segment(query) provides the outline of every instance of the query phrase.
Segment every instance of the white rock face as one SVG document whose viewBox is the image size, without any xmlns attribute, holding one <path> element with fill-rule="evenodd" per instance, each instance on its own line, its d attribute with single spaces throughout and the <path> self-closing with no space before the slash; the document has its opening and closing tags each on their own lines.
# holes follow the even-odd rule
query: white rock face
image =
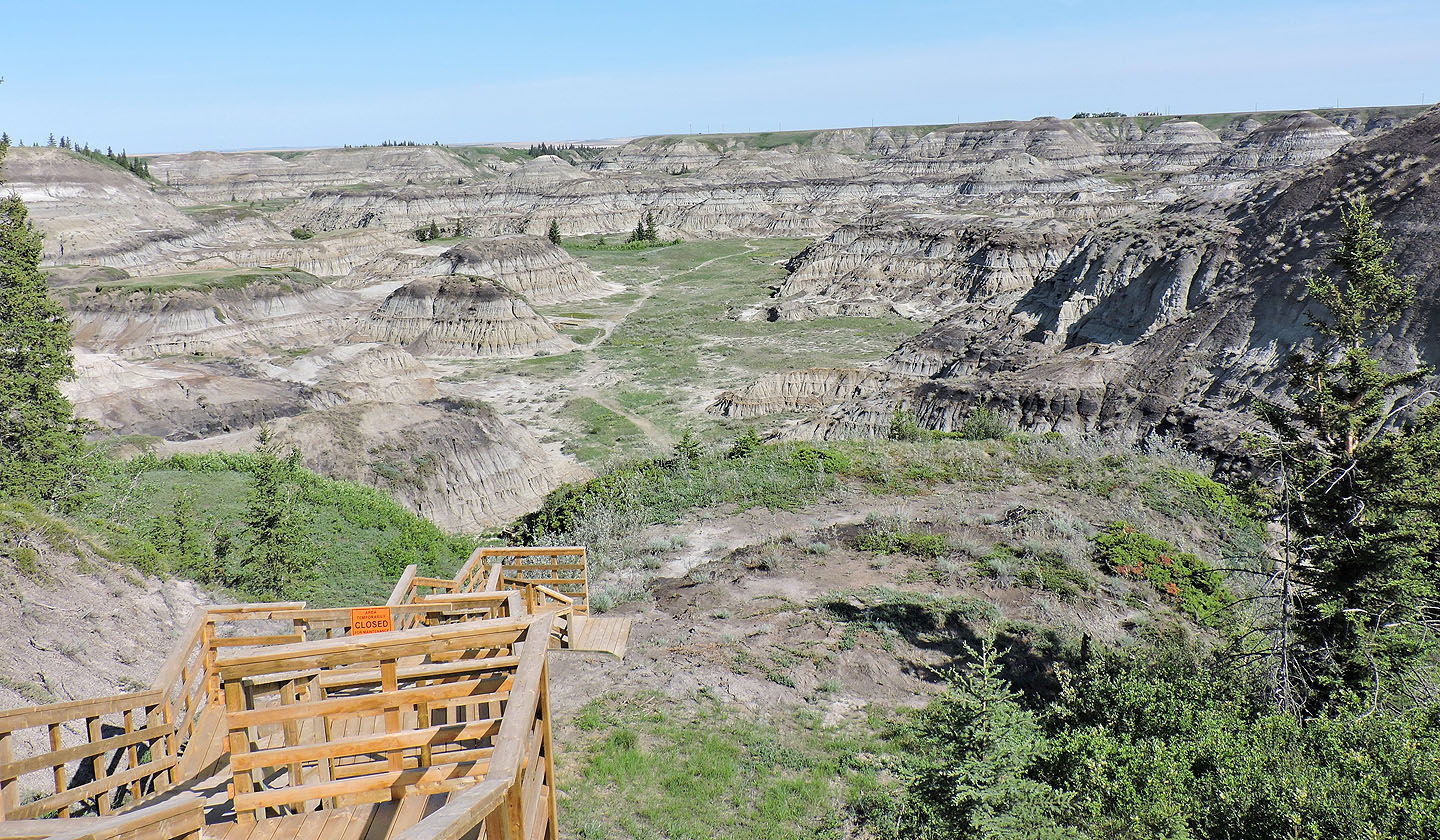
<svg viewBox="0 0 1440 840">
<path fill-rule="evenodd" d="M 748 419 L 772 413 L 791 411 L 814 411 L 834 403 L 847 400 L 863 400 L 882 391 L 887 377 L 875 371 L 859 369 L 811 368 L 770 375 L 744 388 L 722 393 L 710 410 L 721 416 L 739 419 Z"/>
<path fill-rule="evenodd" d="M 200 236 L 203 227 L 177 207 L 172 196 L 163 195 L 130 173 L 106 166 L 65 150 L 53 148 L 14 147 L 7 154 L 3 169 L 4 191 L 16 193 L 25 202 L 37 226 L 46 234 L 44 258 L 54 263 L 110 265 L 117 254 Z"/>
<path fill-rule="evenodd" d="M 363 296 L 328 287 L 282 280 L 261 279 L 237 289 L 224 288 L 208 290 L 81 292 L 69 306 L 75 345 L 97 351 L 109 351 L 128 358 L 147 358 L 178 354 L 244 354 L 247 349 L 282 346 L 305 347 L 328 343 L 334 335 L 349 332 L 360 319 L 367 302 Z"/>
<path fill-rule="evenodd" d="M 402 345 L 415 355 L 470 357 L 531 355 L 542 349 L 557 349 L 563 342 L 552 326 L 522 299 L 487 278 L 448 274 L 444 277 L 415 280 L 390 295 L 381 306 L 356 332 L 357 339 Z"/>
</svg>

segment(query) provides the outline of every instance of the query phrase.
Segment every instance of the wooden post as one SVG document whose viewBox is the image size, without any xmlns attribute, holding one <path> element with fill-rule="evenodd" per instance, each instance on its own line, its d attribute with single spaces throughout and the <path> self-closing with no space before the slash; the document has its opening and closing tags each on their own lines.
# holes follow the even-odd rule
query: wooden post
<svg viewBox="0 0 1440 840">
<path fill-rule="evenodd" d="M 19 807 L 18 779 L 7 779 L 0 775 L 0 822 L 5 820 L 10 812 Z M 13 732 L 0 732 L 0 774 L 4 772 L 3 768 L 13 762 Z"/>
<path fill-rule="evenodd" d="M 285 746 L 290 747 L 300 746 L 300 731 L 299 722 L 292 720 L 287 720 L 282 724 Z M 280 700 L 282 705 L 294 705 L 298 699 L 295 678 L 283 682 L 280 687 Z M 304 784 L 302 763 L 292 763 L 288 766 L 289 782 L 290 787 L 297 787 Z M 308 801 L 299 803 L 298 811 L 303 812 L 311 810 Z"/>
<path fill-rule="evenodd" d="M 87 717 L 87 732 L 90 743 L 93 744 L 103 740 L 103 732 L 101 720 L 98 716 Z M 105 755 L 103 750 L 91 758 L 92 767 L 96 782 L 102 781 L 105 777 Z M 101 815 L 107 815 L 111 814 L 110 799 L 107 791 L 103 790 L 96 797 L 96 810 Z"/>
<path fill-rule="evenodd" d="M 558 817 L 556 780 L 554 766 L 554 750 L 552 737 L 549 684 L 548 675 L 548 656 L 542 663 L 538 707 L 542 722 L 544 760 L 544 783 L 548 790 L 547 825 L 546 834 L 547 840 L 558 840 Z"/>
<path fill-rule="evenodd" d="M 125 753 L 127 760 L 127 769 L 133 769 L 138 767 L 138 747 L 134 743 L 126 747 Z M 123 714 L 123 719 L 125 734 L 129 735 L 135 732 L 134 711 L 127 708 Z M 131 803 L 138 799 L 141 792 L 141 779 L 134 779 L 129 783 L 128 788 Z"/>
<path fill-rule="evenodd" d="M 382 692 L 390 694 L 398 690 L 396 659 L 386 659 L 381 662 L 380 667 Z M 402 717 L 400 707 L 396 706 L 387 706 L 385 716 L 387 734 L 395 734 L 402 731 Z M 389 750 L 389 768 L 393 771 L 403 770 L 404 757 L 402 748 L 397 747 Z"/>
<path fill-rule="evenodd" d="M 237 712 L 244 711 L 246 707 L 244 691 L 239 680 L 224 682 L 223 688 L 227 712 Z M 248 727 L 230 728 L 228 737 L 230 757 L 234 757 L 249 752 L 250 741 Z M 232 801 L 241 795 L 254 792 L 254 781 L 251 771 L 237 771 L 232 774 L 233 780 L 231 792 Z M 236 822 L 242 825 L 253 824 L 256 818 L 253 810 L 242 811 L 237 808 L 235 812 Z"/>
<path fill-rule="evenodd" d="M 62 736 L 62 729 L 60 723 L 50 723 L 49 728 L 49 740 L 52 752 L 58 752 L 63 747 Z M 61 763 L 53 767 L 55 790 L 57 794 L 66 791 L 66 780 L 65 765 Z M 69 806 L 62 806 L 58 811 L 58 818 L 69 818 Z"/>
</svg>

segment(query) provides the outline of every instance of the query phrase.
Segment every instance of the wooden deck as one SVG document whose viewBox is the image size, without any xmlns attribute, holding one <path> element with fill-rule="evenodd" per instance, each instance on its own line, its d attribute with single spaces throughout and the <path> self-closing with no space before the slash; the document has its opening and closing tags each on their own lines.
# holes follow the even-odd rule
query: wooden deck
<svg viewBox="0 0 1440 840">
<path fill-rule="evenodd" d="M 0 840 L 456 840 L 477 835 L 512 840 L 558 840 L 547 658 L 551 651 L 594 652 L 624 658 L 632 619 L 588 614 L 586 551 L 582 546 L 477 550 L 453 579 L 422 577 L 408 566 L 385 606 L 350 609 L 309 609 L 301 602 L 206 607 L 194 616 L 148 690 L 0 712 Z M 372 629 L 377 611 L 389 614 L 382 630 Z"/>
<path fill-rule="evenodd" d="M 610 654 L 623 659 L 632 627 L 632 619 L 622 617 L 588 616 L 580 619 L 578 632 L 570 647 L 563 649 L 578 652 L 600 652 Z"/>
<path fill-rule="evenodd" d="M 271 818 L 246 824 L 230 822 L 208 825 L 201 832 L 205 840 L 321 840 L 392 840 L 443 805 L 446 797 L 442 795 L 413 795 L 396 801 Z"/>
</svg>

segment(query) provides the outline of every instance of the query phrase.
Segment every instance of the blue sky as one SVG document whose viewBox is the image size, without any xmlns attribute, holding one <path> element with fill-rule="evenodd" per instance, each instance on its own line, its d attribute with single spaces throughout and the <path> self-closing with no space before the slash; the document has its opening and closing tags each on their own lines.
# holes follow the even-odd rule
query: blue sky
<svg viewBox="0 0 1440 840">
<path fill-rule="evenodd" d="M 1346 2 L 1026 0 L 955 2 L 808 2 L 724 0 L 705 2 L 348 2 L 136 2 L 130 4 L 4 0 L 0 42 L 0 129 L 28 143 L 54 133 L 137 152 L 318 146 L 400 139 L 446 142 L 560 140 L 693 131 L 741 131 L 1006 119 L 1099 110 L 1195 112 L 1440 101 L 1440 4 L 1433 0 Z"/>
</svg>

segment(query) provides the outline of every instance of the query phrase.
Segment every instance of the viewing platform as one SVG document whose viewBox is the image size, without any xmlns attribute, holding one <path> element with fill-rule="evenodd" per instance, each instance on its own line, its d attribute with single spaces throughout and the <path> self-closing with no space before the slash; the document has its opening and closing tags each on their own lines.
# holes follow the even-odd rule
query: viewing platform
<svg viewBox="0 0 1440 840">
<path fill-rule="evenodd" d="M 251 604 L 211 608 L 196 614 L 149 690 L 0 712 L 0 840 L 115 840 L 339 838 L 358 840 L 446 840 L 473 837 L 531 840 L 557 837 L 548 661 L 550 651 L 593 651 L 623 657 L 630 620 L 589 616 L 585 548 L 478 548 L 453 579 L 419 577 L 413 565 L 400 577 L 387 604 L 353 609 L 308 609 L 304 603 Z"/>
</svg>

